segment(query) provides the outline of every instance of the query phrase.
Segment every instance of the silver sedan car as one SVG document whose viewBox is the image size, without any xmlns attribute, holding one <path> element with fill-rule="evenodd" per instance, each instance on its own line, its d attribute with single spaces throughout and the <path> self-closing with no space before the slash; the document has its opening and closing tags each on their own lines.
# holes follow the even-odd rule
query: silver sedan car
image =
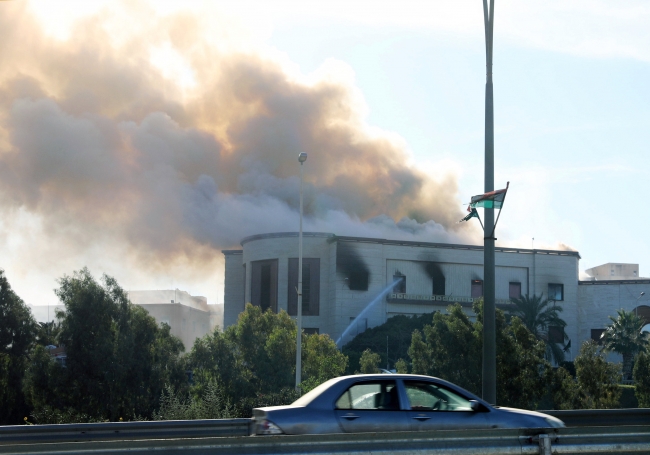
<svg viewBox="0 0 650 455">
<path fill-rule="evenodd" d="M 510 408 L 494 407 L 466 390 L 442 379 L 427 376 L 398 374 L 372 374 L 338 377 L 323 383 L 290 405 L 259 408 L 253 410 L 254 423 L 252 433 L 257 435 L 280 434 L 309 434 L 441 430 L 450 429 L 529 428 L 556 428 L 565 426 L 561 420 L 539 412 Z"/>
</svg>

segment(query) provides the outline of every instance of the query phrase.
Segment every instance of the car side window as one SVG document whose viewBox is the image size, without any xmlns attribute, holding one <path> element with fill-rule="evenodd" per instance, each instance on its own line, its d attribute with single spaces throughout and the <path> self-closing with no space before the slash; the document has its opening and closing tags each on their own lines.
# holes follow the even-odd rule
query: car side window
<svg viewBox="0 0 650 455">
<path fill-rule="evenodd" d="M 400 410 L 398 390 L 395 381 L 372 381 L 357 383 L 348 388 L 339 398 L 336 403 L 336 409 L 345 410 L 353 409 L 360 410 Z"/>
<path fill-rule="evenodd" d="M 434 383 L 422 381 L 404 381 L 406 391 L 409 401 L 410 409 L 415 410 L 440 411 L 471 411 L 471 404 L 469 400 L 446 388 L 440 386 Z"/>
</svg>

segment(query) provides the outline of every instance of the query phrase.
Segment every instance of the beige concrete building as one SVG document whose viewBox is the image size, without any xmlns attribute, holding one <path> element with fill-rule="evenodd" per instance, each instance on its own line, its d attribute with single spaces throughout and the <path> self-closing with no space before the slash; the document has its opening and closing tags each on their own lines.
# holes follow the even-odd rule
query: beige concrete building
<svg viewBox="0 0 650 455">
<path fill-rule="evenodd" d="M 177 289 L 173 290 L 128 291 L 128 295 L 131 302 L 143 308 L 160 323 L 170 324 L 171 333 L 181 339 L 186 349 L 191 350 L 195 340 L 211 332 L 218 327 L 223 329 L 223 305 L 208 305 L 205 297 L 193 296 L 186 292 Z M 64 304 L 45 306 L 30 306 L 32 313 L 37 321 L 44 322 L 55 320 L 55 310 L 65 310 Z"/>
<path fill-rule="evenodd" d="M 328 233 L 303 233 L 303 327 L 308 331 L 326 333 L 342 345 L 367 328 L 382 324 L 391 316 L 399 314 L 411 315 L 445 310 L 450 303 L 459 302 L 470 315 L 473 300 L 483 294 L 483 246 L 401 241 L 370 238 L 343 237 Z M 573 359 L 583 341 L 598 338 L 618 309 L 634 310 L 650 324 L 650 309 L 645 291 L 650 291 L 650 279 L 638 279 L 638 267 L 612 267 L 616 274 L 611 276 L 612 263 L 590 270 L 607 270 L 610 276 L 626 278 L 616 279 L 579 281 L 579 253 L 575 251 L 496 247 L 496 297 L 498 306 L 505 307 L 511 298 L 526 294 L 541 294 L 563 308 L 562 317 L 567 323 L 565 331 L 572 343 L 568 358 Z M 241 241 L 242 249 L 223 251 L 225 261 L 224 327 L 235 323 L 246 302 L 276 311 L 284 310 L 294 316 L 297 311 L 296 303 L 298 234 L 294 233 L 274 233 L 247 237 Z"/>
</svg>

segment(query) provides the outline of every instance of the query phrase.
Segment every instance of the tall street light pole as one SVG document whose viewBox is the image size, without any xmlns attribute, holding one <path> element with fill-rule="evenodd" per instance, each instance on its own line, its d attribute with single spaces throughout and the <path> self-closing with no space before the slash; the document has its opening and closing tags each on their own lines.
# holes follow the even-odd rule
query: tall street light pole
<svg viewBox="0 0 650 455">
<path fill-rule="evenodd" d="M 482 398 L 492 404 L 496 404 L 496 346 L 495 323 L 495 247 L 494 226 L 494 207 L 486 207 L 484 211 L 484 297 L 483 320 L 483 353 L 482 376 Z M 488 0 L 483 0 L 486 47 L 486 87 L 485 110 L 485 193 L 494 191 L 494 117 L 492 71 L 494 0 L 490 0 L 490 5 L 488 10 Z"/>
<path fill-rule="evenodd" d="M 299 386 L 301 382 L 301 350 L 302 314 L 302 289 L 303 269 L 302 265 L 303 259 L 302 248 L 303 226 L 303 164 L 307 159 L 307 153 L 301 152 L 299 155 L 298 160 L 300 164 L 300 197 L 299 236 L 298 261 L 298 278 L 297 301 L 297 330 L 296 353 L 296 369 L 295 378 L 296 382 L 295 386 L 297 391 L 300 392 Z"/>
</svg>

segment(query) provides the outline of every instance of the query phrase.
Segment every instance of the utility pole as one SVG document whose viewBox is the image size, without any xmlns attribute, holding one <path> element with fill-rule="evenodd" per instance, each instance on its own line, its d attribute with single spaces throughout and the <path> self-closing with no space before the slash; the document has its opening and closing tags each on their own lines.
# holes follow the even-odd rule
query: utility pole
<svg viewBox="0 0 650 455">
<path fill-rule="evenodd" d="M 494 207 L 485 207 L 484 212 L 484 279 L 483 336 L 482 391 L 482 398 L 492 404 L 496 404 L 496 344 L 495 321 L 495 246 L 494 225 Z M 494 5 L 494 0 L 490 0 L 490 5 L 488 10 L 488 0 L 483 0 L 486 47 L 486 82 L 485 117 L 485 194 L 494 190 L 494 116 L 492 70 Z"/>
</svg>

